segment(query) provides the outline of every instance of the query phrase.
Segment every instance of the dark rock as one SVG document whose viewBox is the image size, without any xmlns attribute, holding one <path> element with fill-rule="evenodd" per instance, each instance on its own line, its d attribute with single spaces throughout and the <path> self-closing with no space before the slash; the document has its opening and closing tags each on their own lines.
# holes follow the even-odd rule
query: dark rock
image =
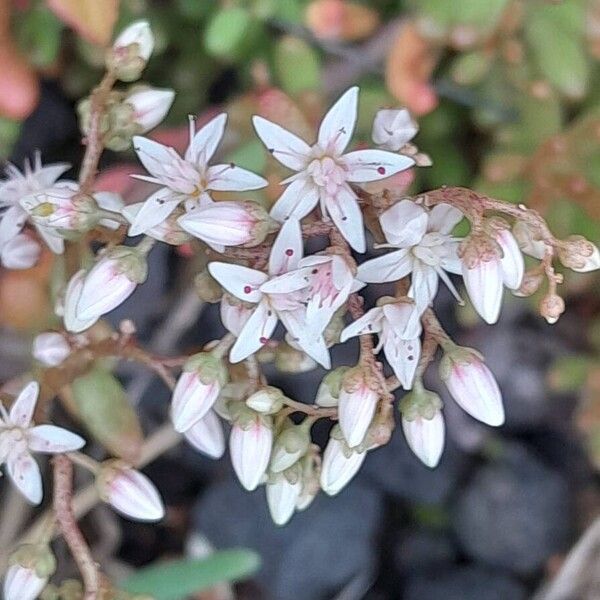
<svg viewBox="0 0 600 600">
<path fill-rule="evenodd" d="M 212 486 L 198 502 L 194 510 L 194 527 L 219 548 L 242 546 L 256 549 L 262 557 L 262 568 L 257 577 L 265 590 L 261 598 L 279 600 L 318 600 L 330 598 L 355 576 L 373 570 L 376 555 L 375 536 L 379 525 L 382 505 L 379 493 L 355 482 L 334 499 L 320 495 L 305 512 L 295 515 L 285 527 L 279 528 L 273 524 L 268 513 L 264 491 L 260 489 L 252 493 L 245 492 L 236 481 L 229 479 Z"/>
<path fill-rule="evenodd" d="M 420 572 L 437 570 L 455 562 L 457 557 L 457 550 L 452 540 L 444 532 L 425 529 L 415 529 L 415 530 L 402 532 L 394 547 L 394 559 L 396 571 L 402 575 L 407 575 Z"/>
<path fill-rule="evenodd" d="M 493 570 L 477 566 L 466 566 L 438 572 L 430 575 L 418 575 L 410 577 L 401 600 L 524 600 L 526 596 L 525 590 L 520 583 L 508 576 Z"/>
<path fill-rule="evenodd" d="M 569 530 L 570 520 L 568 486 L 561 475 L 545 466 L 523 446 L 512 444 L 506 446 L 501 457 L 494 463 L 481 467 L 458 498 L 453 515 L 453 525 L 459 541 L 466 552 L 473 557 L 494 566 L 508 569 L 520 574 L 529 574 L 538 570 L 549 556 L 564 549 Z"/>
</svg>

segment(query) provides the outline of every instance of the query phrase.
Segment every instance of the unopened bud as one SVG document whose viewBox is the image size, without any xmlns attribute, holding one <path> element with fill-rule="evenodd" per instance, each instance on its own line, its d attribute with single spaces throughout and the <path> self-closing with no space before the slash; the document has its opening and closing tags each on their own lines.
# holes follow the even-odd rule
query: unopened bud
<svg viewBox="0 0 600 600">
<path fill-rule="evenodd" d="M 88 318 L 83 319 L 78 316 L 77 308 L 83 287 L 86 273 L 83 269 L 72 276 L 69 282 L 65 293 L 63 311 L 63 317 L 65 328 L 69 331 L 75 333 L 79 333 L 89 328 L 96 323 L 100 315 L 94 315 Z"/>
<path fill-rule="evenodd" d="M 137 126 L 135 134 L 146 133 L 161 123 L 172 105 L 176 93 L 170 89 L 144 88 L 139 88 L 131 91 L 125 98 L 125 102 L 129 104 L 133 107 L 133 123 Z"/>
<path fill-rule="evenodd" d="M 534 268 L 525 272 L 519 289 L 513 291 L 513 295 L 520 297 L 528 297 L 534 294 L 539 288 L 544 280 L 544 273 L 538 268 Z"/>
<path fill-rule="evenodd" d="M 35 600 L 41 593 L 49 579 L 56 569 L 56 558 L 47 544 L 40 544 L 23 544 L 12 554 L 9 560 L 9 566 L 6 572 L 3 591 L 5 600 Z"/>
<path fill-rule="evenodd" d="M 32 354 L 34 358 L 46 366 L 54 367 L 62 363 L 70 353 L 70 345 L 62 334 L 55 332 L 46 332 L 36 336 L 33 343 Z"/>
<path fill-rule="evenodd" d="M 209 410 L 204 416 L 188 429 L 184 433 L 185 438 L 195 449 L 212 458 L 216 459 L 221 458 L 225 451 L 225 439 L 220 419 L 213 410 Z"/>
<path fill-rule="evenodd" d="M 550 325 L 556 323 L 565 310 L 565 304 L 563 299 L 557 293 L 548 293 L 541 299 L 539 307 L 540 313 Z"/>
<path fill-rule="evenodd" d="M 283 429 L 277 436 L 274 443 L 271 457 L 270 468 L 271 472 L 278 473 L 287 469 L 297 462 L 307 451 L 311 441 L 309 432 L 312 421 L 306 419 L 301 425 L 295 425 L 289 419 Z"/>
<path fill-rule="evenodd" d="M 408 110 L 404 109 L 384 109 L 377 112 L 373 123 L 372 136 L 373 141 L 382 148 L 393 151 L 398 151 L 414 137 L 418 131 L 418 125 L 412 118 Z"/>
<path fill-rule="evenodd" d="M 332 431 L 330 439 L 324 451 L 320 480 L 321 487 L 325 493 L 331 496 L 338 494 L 350 481 L 356 474 L 359 470 L 366 456 L 366 451 L 360 452 L 353 449 L 349 448 L 344 440 L 338 425 Z"/>
<path fill-rule="evenodd" d="M 586 273 L 600 268 L 600 251 L 596 245 L 592 243 L 582 236 L 571 236 L 559 244 L 558 251 L 558 255 L 561 262 L 564 266 L 577 272 Z"/>
<path fill-rule="evenodd" d="M 348 371 L 351 368 L 347 366 L 341 366 L 331 371 L 324 376 L 317 391 L 315 403 L 320 406 L 325 407 L 335 407 L 338 405 L 342 382 L 344 376 Z"/>
<path fill-rule="evenodd" d="M 307 372 L 315 369 L 317 366 L 317 362 L 300 349 L 293 346 L 294 342 L 288 334 L 285 339 L 291 343 L 285 343 L 279 344 L 275 352 L 275 365 L 278 371 L 285 373 L 289 373 L 298 374 Z"/>
<path fill-rule="evenodd" d="M 266 493 L 269 510 L 274 523 L 281 526 L 287 523 L 293 515 L 297 503 L 302 491 L 301 472 L 296 468 L 292 468 L 283 473 L 270 473 L 266 486 Z"/>
<path fill-rule="evenodd" d="M 257 412 L 264 414 L 275 414 L 283 407 L 285 397 L 283 393 L 280 389 L 273 386 L 265 386 L 254 393 L 246 399 L 246 405 Z"/>
<path fill-rule="evenodd" d="M 539 260 L 543 258 L 546 252 L 547 247 L 544 241 L 539 238 L 529 225 L 522 221 L 518 220 L 513 224 L 513 234 L 522 252 Z"/>
<path fill-rule="evenodd" d="M 107 54 L 106 60 L 107 68 L 114 73 L 121 81 L 134 81 L 140 77 L 154 48 L 154 37 L 147 21 L 136 21 L 121 32 L 114 42 L 112 47 Z"/>
</svg>

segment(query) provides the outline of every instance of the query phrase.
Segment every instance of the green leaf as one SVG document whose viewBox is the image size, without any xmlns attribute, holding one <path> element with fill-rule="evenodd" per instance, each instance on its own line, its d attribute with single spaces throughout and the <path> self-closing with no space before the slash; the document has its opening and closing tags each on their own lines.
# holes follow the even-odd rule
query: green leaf
<svg viewBox="0 0 600 600">
<path fill-rule="evenodd" d="M 284 91 L 292 95 L 296 94 L 305 90 L 318 89 L 320 85 L 320 61 L 317 52 L 303 40 L 294 36 L 286 35 L 279 39 L 275 48 L 274 64 L 278 79 Z"/>
<path fill-rule="evenodd" d="M 27 55 L 32 63 L 38 67 L 44 67 L 50 65 L 56 60 L 60 48 L 61 36 L 63 25 L 56 16 L 45 7 L 37 6 L 24 14 L 16 23 L 15 32 L 19 46 Z"/>
<path fill-rule="evenodd" d="M 241 7 L 235 7 L 224 8 L 215 13 L 206 28 L 204 35 L 204 42 L 207 52 L 213 56 L 234 62 L 248 59 L 248 55 L 254 49 L 262 34 L 262 25 L 250 12 Z"/>
<path fill-rule="evenodd" d="M 193 560 L 186 559 L 152 565 L 141 570 L 124 582 L 121 586 L 125 591 L 135 594 L 151 594 L 155 600 L 182 600 L 193 594 L 209 588 L 219 583 L 227 581 L 235 581 L 246 578 L 254 573 L 260 567 L 260 558 L 255 552 L 243 549 L 236 549 L 218 552 L 206 558 Z"/>
</svg>

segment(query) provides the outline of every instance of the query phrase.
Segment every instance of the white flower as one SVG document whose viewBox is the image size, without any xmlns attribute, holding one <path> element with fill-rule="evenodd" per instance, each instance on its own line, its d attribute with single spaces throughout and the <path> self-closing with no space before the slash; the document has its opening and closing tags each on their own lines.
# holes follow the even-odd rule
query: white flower
<svg viewBox="0 0 600 600">
<path fill-rule="evenodd" d="M 325 493 L 331 496 L 338 494 L 350 481 L 356 474 L 362 465 L 366 456 L 366 451 L 360 452 L 349 448 L 343 440 L 331 437 L 324 451 L 320 480 L 321 487 Z"/>
<path fill-rule="evenodd" d="M 33 343 L 32 354 L 35 359 L 47 366 L 56 366 L 62 363 L 66 357 L 70 354 L 70 345 L 62 334 L 55 332 L 46 332 L 40 334 L 35 338 Z"/>
<path fill-rule="evenodd" d="M 319 331 L 309 329 L 306 320 L 306 308 L 303 302 L 304 296 L 301 290 L 306 284 L 304 272 L 297 268 L 303 252 L 301 231 L 299 222 L 293 218 L 284 223 L 272 247 L 268 268 L 268 273 L 229 263 L 211 262 L 208 266 L 209 273 L 231 294 L 242 300 L 256 305 L 255 309 L 244 325 L 230 353 L 231 363 L 239 362 L 260 349 L 271 337 L 280 319 L 288 331 L 305 353 L 329 369 L 330 363 L 329 355 L 322 336 Z M 290 285 L 289 277 L 279 278 L 277 276 L 294 270 L 292 277 L 297 285 Z"/>
<path fill-rule="evenodd" d="M 469 348 L 456 347 L 445 354 L 440 364 L 440 374 L 452 396 L 462 409 L 478 420 L 491 426 L 501 426 L 504 422 L 504 411 L 501 393 L 497 383 L 489 368 L 484 364 L 482 356 L 477 352 Z"/>
<path fill-rule="evenodd" d="M 537 238 L 535 234 L 529 226 L 524 221 L 516 220 L 513 226 L 513 234 L 522 252 L 539 260 L 543 258 L 547 251 L 548 247 L 544 241 Z"/>
<path fill-rule="evenodd" d="M 66 330 L 75 333 L 79 333 L 87 329 L 96 323 L 100 315 L 95 315 L 89 318 L 83 319 L 77 316 L 77 309 L 83 286 L 86 273 L 83 269 L 73 275 L 67 286 L 64 299 L 64 304 L 62 309 L 64 325 Z"/>
<path fill-rule="evenodd" d="M 101 499 L 109 504 L 122 515 L 140 521 L 157 521 L 163 518 L 165 511 L 163 502 L 157 489 L 147 476 L 119 460 L 111 460 L 103 464 L 97 476 L 96 483 Z"/>
<path fill-rule="evenodd" d="M 81 437 L 62 428 L 51 425 L 33 425 L 32 419 L 39 393 L 39 385 L 35 382 L 30 382 L 19 394 L 8 412 L 0 405 L 1 416 L 0 421 L 0 463 L 6 463 L 6 470 L 12 482 L 28 501 L 34 504 L 40 504 L 43 495 L 42 482 L 39 467 L 31 455 L 32 451 L 51 454 L 68 452 L 80 449 L 86 443 Z"/>
<path fill-rule="evenodd" d="M 143 89 L 135 90 L 127 95 L 125 101 L 131 105 L 134 111 L 133 118 L 134 121 L 139 127 L 138 133 L 144 133 L 156 127 L 164 118 L 168 112 L 173 102 L 176 93 L 170 89 L 145 88 Z"/>
<path fill-rule="evenodd" d="M 404 109 L 382 109 L 377 112 L 373 123 L 372 136 L 373 142 L 383 148 L 392 151 L 398 151 L 414 137 L 418 131 L 418 125 L 412 118 L 408 110 Z"/>
<path fill-rule="evenodd" d="M 0 247 L 0 259 L 4 267 L 11 269 L 28 269 L 36 264 L 41 253 L 41 248 L 39 244 L 27 234 L 19 233 Z"/>
<path fill-rule="evenodd" d="M 48 582 L 48 577 L 40 577 L 33 568 L 28 568 L 19 564 L 14 564 L 9 566 L 6 572 L 3 591 L 5 600 L 36 600 Z"/>
<path fill-rule="evenodd" d="M 134 148 L 140 160 L 151 176 L 134 176 L 163 186 L 147 199 L 130 227 L 129 234 L 133 236 L 143 233 L 164 221 L 180 203 L 185 203 L 187 209 L 197 205 L 201 198 L 200 206 L 212 202 L 208 192 L 213 191 L 239 191 L 259 189 L 268 185 L 265 179 L 233 164 L 220 164 L 212 166 L 208 164 L 223 136 L 227 116 L 224 112 L 213 119 L 196 132 L 193 119 L 190 120 L 190 143 L 183 158 L 172 148 L 146 138 L 137 136 L 133 138 Z"/>
<path fill-rule="evenodd" d="M 301 219 L 308 214 L 319 204 L 324 218 L 330 217 L 345 238 L 356 251 L 365 252 L 365 240 L 362 215 L 357 201 L 357 197 L 350 184 L 369 182 L 386 178 L 413 165 L 414 161 L 410 158 L 381 150 L 359 150 L 344 154 L 352 136 L 357 119 L 358 87 L 352 87 L 344 93 L 323 118 L 319 129 L 317 142 L 312 146 L 278 125 L 258 116 L 252 118 L 257 133 L 269 151 L 277 160 L 297 173 L 281 183 L 289 184 L 272 208 L 271 216 L 281 222 L 291 217 Z"/>
<path fill-rule="evenodd" d="M 431 419 L 419 416 L 411 420 L 402 417 L 402 428 L 408 444 L 411 449 L 418 458 L 428 467 L 433 468 L 438 464 L 441 457 L 444 445 L 445 430 L 444 419 L 441 411 L 439 409 Z"/>
<path fill-rule="evenodd" d="M 202 418 L 194 423 L 189 429 L 184 432 L 184 436 L 189 443 L 197 450 L 211 458 L 217 459 L 222 457 L 225 451 L 225 439 L 222 425 L 220 419 L 213 410 L 209 410 Z"/>
<path fill-rule="evenodd" d="M 266 485 L 266 494 L 269 510 L 274 523 L 280 526 L 284 525 L 289 521 L 293 514 L 302 491 L 302 483 L 300 479 L 293 482 L 289 481 L 285 475 L 281 474 L 272 475 Z"/>
<path fill-rule="evenodd" d="M 408 295 L 413 298 L 419 315 L 430 305 L 437 292 L 440 277 L 459 301 L 459 297 L 446 272 L 461 274 L 461 263 L 457 254 L 459 240 L 450 235 L 454 227 L 462 218 L 462 213 L 457 209 L 446 204 L 438 204 L 430 211 L 408 199 L 399 202 L 388 209 L 380 217 L 380 222 L 388 243 L 378 246 L 396 250 L 363 263 L 358 267 L 357 278 L 365 283 L 378 283 L 396 281 L 411 274 L 411 285 Z"/>
<path fill-rule="evenodd" d="M 370 310 L 364 315 L 346 327 L 341 334 L 340 341 L 344 342 L 348 339 L 355 336 L 374 333 L 379 334 L 379 343 L 373 352 L 378 352 L 383 347 L 386 358 L 404 389 L 411 389 L 421 350 L 420 334 L 421 328 L 418 314 L 413 304 L 399 301 L 385 303 Z"/>
</svg>

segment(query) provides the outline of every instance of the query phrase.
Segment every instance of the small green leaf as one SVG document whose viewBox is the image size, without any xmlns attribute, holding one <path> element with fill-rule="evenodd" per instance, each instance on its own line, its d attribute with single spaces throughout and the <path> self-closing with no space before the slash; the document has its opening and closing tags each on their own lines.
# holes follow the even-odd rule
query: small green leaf
<svg viewBox="0 0 600 600">
<path fill-rule="evenodd" d="M 284 91 L 292 95 L 305 90 L 318 89 L 320 82 L 320 64 L 319 57 L 315 50 L 303 40 L 294 36 L 286 35 L 276 43 L 274 60 L 276 73 Z"/>
<path fill-rule="evenodd" d="M 155 600 L 182 600 L 193 594 L 209 588 L 219 583 L 227 581 L 231 582 L 246 578 L 254 573 L 260 567 L 260 558 L 255 552 L 243 549 L 235 549 L 218 552 L 206 558 L 193 560 L 186 559 L 152 565 L 140 570 L 121 585 L 122 589 L 133 594 L 151 594 Z"/>
<path fill-rule="evenodd" d="M 261 36 L 262 28 L 261 23 L 248 11 L 241 7 L 235 7 L 224 8 L 215 13 L 206 28 L 204 35 L 204 42 L 207 52 L 213 56 L 233 62 L 248 59 L 248 55 L 255 47 Z"/>
</svg>

